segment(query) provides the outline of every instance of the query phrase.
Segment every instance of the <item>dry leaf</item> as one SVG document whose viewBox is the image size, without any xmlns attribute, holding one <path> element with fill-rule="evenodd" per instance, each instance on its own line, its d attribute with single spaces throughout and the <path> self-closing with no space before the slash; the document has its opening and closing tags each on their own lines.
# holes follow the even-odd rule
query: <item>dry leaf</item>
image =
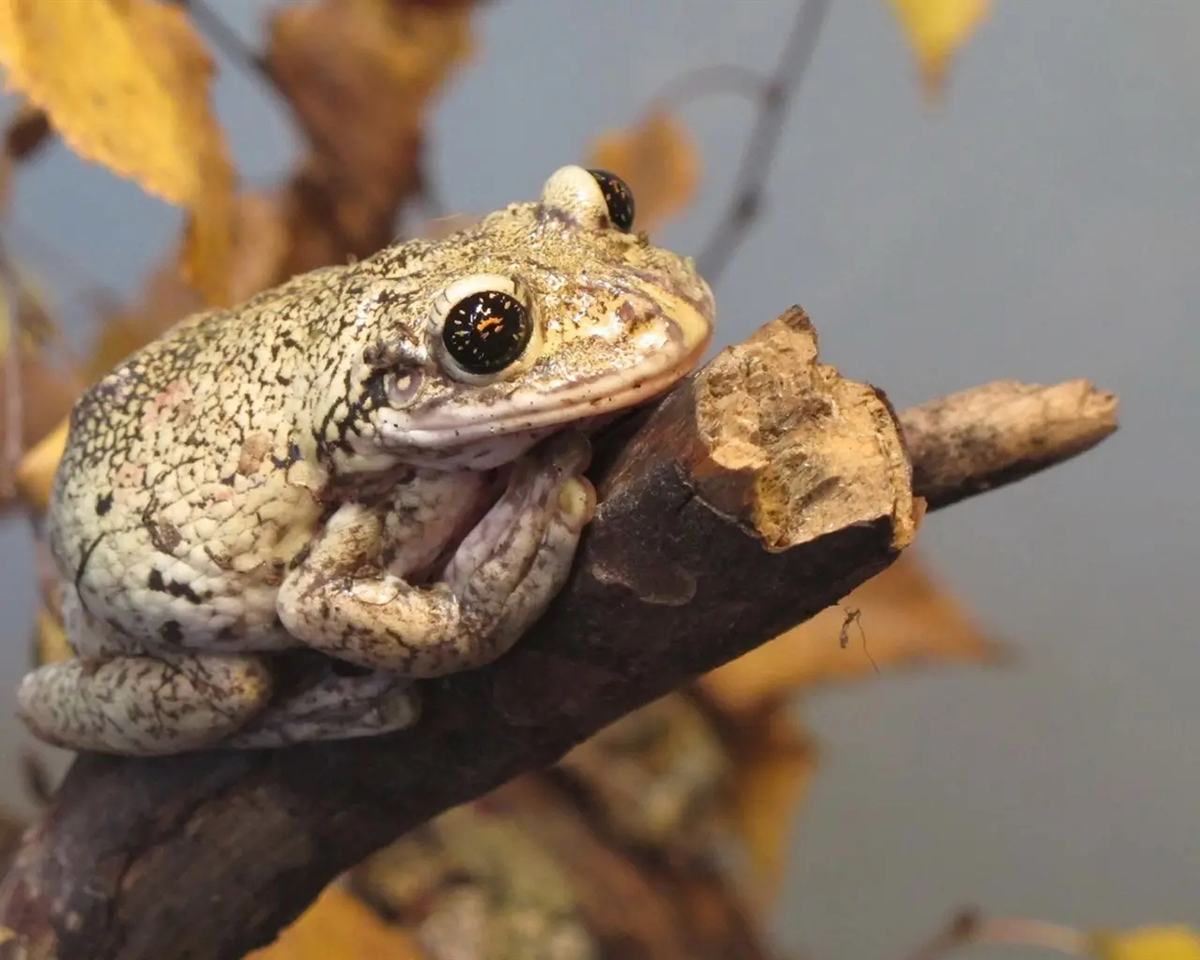
<svg viewBox="0 0 1200 960">
<path fill-rule="evenodd" d="M 759 910 L 764 912 L 771 907 L 783 880 L 793 823 L 817 769 L 818 752 L 814 743 L 792 719 L 786 709 L 773 707 L 737 718 L 735 738 L 729 751 L 736 765 L 733 780 L 736 790 L 729 814 L 731 828 L 745 850 L 751 870 L 751 890 Z"/>
<path fill-rule="evenodd" d="M 917 59 L 924 92 L 928 98 L 935 98 L 941 94 L 950 61 L 989 12 L 990 0 L 889 0 L 903 27 Z"/>
<path fill-rule="evenodd" d="M 17 373 L 20 385 L 21 409 L 21 449 L 25 451 L 46 437 L 69 411 L 84 385 L 82 379 L 63 363 L 55 362 L 42 350 L 29 346 L 23 346 L 20 351 Z M 7 424 L 7 395 L 6 380 L 9 367 L 0 365 L 0 424 Z"/>
<path fill-rule="evenodd" d="M 685 128 L 671 114 L 653 110 L 631 129 L 609 131 L 596 138 L 589 153 L 589 165 L 615 173 L 627 182 L 636 199 L 636 229 L 652 232 L 683 211 L 693 201 L 700 179 L 699 152 Z"/>
<path fill-rule="evenodd" d="M 183 282 L 171 258 L 148 276 L 137 304 L 130 309 L 111 314 L 104 319 L 88 360 L 87 371 L 91 380 L 99 379 L 132 353 L 164 332 L 175 323 L 203 307 L 203 302 L 194 289 Z"/>
<path fill-rule="evenodd" d="M 283 272 L 283 265 L 290 249 L 286 212 L 279 197 L 265 194 L 244 194 L 239 199 L 236 212 L 234 236 L 234 255 L 229 279 L 232 302 L 239 303 L 289 278 Z"/>
<path fill-rule="evenodd" d="M 65 447 L 69 421 L 64 418 L 57 427 L 23 456 L 15 472 L 15 483 L 17 491 L 23 502 L 36 513 L 43 513 L 48 505 L 54 474 Z"/>
<path fill-rule="evenodd" d="M 172 255 L 151 273 L 136 304 L 104 318 L 87 364 L 87 372 L 92 380 L 100 378 L 132 353 L 158 337 L 180 320 L 204 308 L 203 301 L 192 288 L 182 281 Z M 231 302 L 240 303 L 288 278 L 280 274 L 288 248 L 287 227 L 279 200 L 268 195 L 251 193 L 237 196 L 235 209 L 234 244 L 227 281 Z"/>
<path fill-rule="evenodd" d="M 245 955 L 244 960 L 423 960 L 424 956 L 411 936 L 402 929 L 385 923 L 374 911 L 352 895 L 338 883 L 329 886 L 311 906 L 269 946 Z"/>
<path fill-rule="evenodd" d="M 1115 932 L 1101 932 L 1091 935 L 1091 953 L 1100 960 L 1200 960 L 1200 935 L 1191 927 L 1179 926 L 1148 926 Z"/>
<path fill-rule="evenodd" d="M 9 460 L 8 450 L 21 455 L 48 435 L 68 412 L 83 386 L 82 378 L 61 358 L 52 356 L 52 347 L 61 343 L 57 329 L 37 289 L 15 269 L 10 269 L 6 292 L 17 297 L 16 336 L 9 309 L 9 296 L 0 297 L 0 431 L 6 456 L 0 466 L 0 486 L 7 492 L 21 495 L 18 463 Z M 11 424 L 8 405 L 15 398 L 19 409 Z M 10 398 L 9 376 L 15 376 L 15 396 Z M 11 426 L 20 431 L 19 437 L 8 437 L 7 432 Z M 0 507 L 10 506 L 12 501 L 4 501 Z"/>
<path fill-rule="evenodd" d="M 397 207 L 421 189 L 421 152 L 429 100 L 471 53 L 470 6 L 463 4 L 420 5 L 389 0 L 312 0 L 287 6 L 271 19 L 267 58 L 273 76 L 292 103 L 296 116 L 310 137 L 312 150 L 292 186 L 288 221 L 295 248 L 285 269 L 287 275 L 345 259 L 347 255 L 367 256 L 391 240 Z"/>
<path fill-rule="evenodd" d="M 213 63 L 181 7 L 152 0 L 94 0 L 88 3 L 47 3 L 40 0 L 0 0 L 0 60 L 7 69 L 8 82 L 45 111 L 64 140 L 78 153 L 138 182 L 149 192 L 188 209 L 186 265 L 190 278 L 211 302 L 224 302 L 230 249 L 234 177 L 223 138 L 208 101 Z"/>
<path fill-rule="evenodd" d="M 875 671 L 925 660 L 997 661 L 1003 652 L 999 644 L 985 637 L 953 598 L 938 586 L 910 550 L 883 572 L 816 617 L 700 679 L 701 686 L 724 710 L 733 713 L 753 712 L 818 683 L 873 675 Z"/>
<path fill-rule="evenodd" d="M 43 607 L 38 610 L 35 618 L 33 640 L 33 649 L 34 663 L 39 666 L 69 660 L 74 655 L 67 641 L 64 628 L 60 618 L 47 608 Z"/>
</svg>

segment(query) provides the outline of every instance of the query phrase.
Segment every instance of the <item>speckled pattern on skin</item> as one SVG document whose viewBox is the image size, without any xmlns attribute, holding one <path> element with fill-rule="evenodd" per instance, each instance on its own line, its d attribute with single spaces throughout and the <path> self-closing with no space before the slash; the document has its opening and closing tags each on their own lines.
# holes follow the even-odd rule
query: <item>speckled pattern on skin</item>
<svg viewBox="0 0 1200 960">
<path fill-rule="evenodd" d="M 588 429 L 604 415 L 657 396 L 693 368 L 709 341 L 714 310 L 710 291 L 690 262 L 610 223 L 601 188 L 586 170 L 565 166 L 546 182 L 539 201 L 512 205 L 442 242 L 405 242 L 358 263 L 305 274 L 238 307 L 191 317 L 127 360 L 88 391 L 77 403 L 52 495 L 48 537 L 64 587 L 63 621 L 76 658 L 33 671 L 22 683 L 18 698 L 23 719 L 43 739 L 73 748 L 132 754 L 163 754 L 216 746 L 251 747 L 373 734 L 410 725 L 418 715 L 414 678 L 443 675 L 489 662 L 507 650 L 560 590 L 595 498 L 585 478 Z M 499 372 L 471 373 L 443 341 L 440 326 L 454 306 L 482 293 L 515 307 L 532 329 L 523 352 Z M 302 685 L 281 683 L 273 654 L 293 647 L 318 651 L 320 665 Z"/>
</svg>

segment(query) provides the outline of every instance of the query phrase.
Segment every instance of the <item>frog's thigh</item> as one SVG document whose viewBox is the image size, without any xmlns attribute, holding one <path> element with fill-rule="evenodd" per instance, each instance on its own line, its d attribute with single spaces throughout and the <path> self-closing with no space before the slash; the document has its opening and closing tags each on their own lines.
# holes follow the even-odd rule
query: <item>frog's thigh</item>
<svg viewBox="0 0 1200 960">
<path fill-rule="evenodd" d="M 416 589 L 392 573 L 370 578 L 330 575 L 330 562 L 355 552 L 334 542 L 340 538 L 359 547 L 373 539 L 365 513 L 360 524 L 333 521 L 305 563 L 286 580 L 279 592 L 279 614 L 288 631 L 309 645 L 334 656 L 371 668 L 392 671 L 413 677 L 438 676 L 484 664 L 500 656 L 543 611 L 566 578 L 581 531 L 590 517 L 591 487 L 578 476 L 587 465 L 588 445 L 582 436 L 568 433 L 553 440 L 517 465 L 505 493 L 462 542 L 448 566 L 444 583 Z"/>
<path fill-rule="evenodd" d="M 161 755 L 206 748 L 239 727 L 262 708 L 271 694 L 271 676 L 265 662 L 251 655 L 174 655 L 169 660 L 145 656 L 122 655 L 99 661 L 73 659 L 41 667 L 24 677 L 18 693 L 19 711 L 25 723 L 43 739 L 71 749 L 134 755 Z"/>
<path fill-rule="evenodd" d="M 419 714 L 418 698 L 410 680 L 394 674 L 375 672 L 367 675 L 341 676 L 333 674 L 294 696 L 272 703 L 246 725 L 221 743 L 221 747 L 246 748 L 276 747 L 307 741 L 343 739 L 378 735 L 412 726 Z"/>
</svg>

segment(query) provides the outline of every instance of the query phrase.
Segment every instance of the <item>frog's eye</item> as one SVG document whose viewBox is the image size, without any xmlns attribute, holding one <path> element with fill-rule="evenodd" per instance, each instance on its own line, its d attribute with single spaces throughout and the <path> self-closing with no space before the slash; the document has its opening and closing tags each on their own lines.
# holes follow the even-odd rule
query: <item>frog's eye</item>
<svg viewBox="0 0 1200 960">
<path fill-rule="evenodd" d="M 544 206 L 562 213 L 578 222 L 597 229 L 610 226 L 628 233 L 632 227 L 635 209 L 633 195 L 627 184 L 612 173 L 597 169 L 590 170 L 574 165 L 560 168 L 548 179 L 543 187 L 541 200 Z"/>
<path fill-rule="evenodd" d="M 628 232 L 632 229 L 635 213 L 635 204 L 633 194 L 626 182 L 614 174 L 600 169 L 589 169 L 588 173 L 594 178 L 600 189 L 607 207 L 609 219 L 612 225 L 623 232 Z"/>
<path fill-rule="evenodd" d="M 480 276 L 462 280 L 452 285 L 439 297 L 438 312 L 441 316 L 440 336 L 444 353 L 461 372 L 471 377 L 480 377 L 498 373 L 513 365 L 524 353 L 533 333 L 533 319 L 516 286 L 509 278 Z"/>
</svg>

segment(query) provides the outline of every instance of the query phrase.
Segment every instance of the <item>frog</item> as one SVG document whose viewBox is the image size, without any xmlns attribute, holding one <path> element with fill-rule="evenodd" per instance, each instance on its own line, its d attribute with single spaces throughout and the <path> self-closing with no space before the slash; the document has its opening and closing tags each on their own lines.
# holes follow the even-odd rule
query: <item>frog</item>
<svg viewBox="0 0 1200 960">
<path fill-rule="evenodd" d="M 399 241 L 366 258 L 301 274 L 232 308 L 212 308 L 188 317 L 127 358 L 82 394 L 73 408 L 47 511 L 45 534 L 62 589 L 60 610 L 71 657 L 32 669 L 18 685 L 18 713 L 37 738 L 70 750 L 154 757 L 210 749 L 254 749 L 383 735 L 419 722 L 422 684 L 495 662 L 539 619 L 567 581 L 583 531 L 596 511 L 596 492 L 586 475 L 597 428 L 659 397 L 694 370 L 712 340 L 715 300 L 692 259 L 661 247 L 633 228 L 635 201 L 627 184 L 611 172 L 567 164 L 545 179 L 537 200 L 512 203 L 443 238 Z"/>
</svg>

